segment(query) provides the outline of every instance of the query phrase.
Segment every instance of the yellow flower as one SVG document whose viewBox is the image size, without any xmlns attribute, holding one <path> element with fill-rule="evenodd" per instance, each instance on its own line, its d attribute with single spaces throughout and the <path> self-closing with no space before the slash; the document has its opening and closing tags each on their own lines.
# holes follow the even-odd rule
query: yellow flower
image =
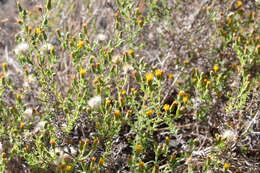
<svg viewBox="0 0 260 173">
<path fill-rule="evenodd" d="M 143 26 L 144 22 L 141 18 L 137 20 L 137 22 L 139 26 Z"/>
<path fill-rule="evenodd" d="M 121 95 L 126 95 L 126 90 L 122 90 L 121 93 Z"/>
<path fill-rule="evenodd" d="M 138 164 L 139 167 L 144 167 L 145 165 L 146 164 L 142 161 L 138 162 Z"/>
<path fill-rule="evenodd" d="M 219 71 L 220 69 L 221 68 L 217 65 L 214 65 L 213 68 L 214 71 Z"/>
<path fill-rule="evenodd" d="M 128 110 L 127 113 L 127 115 L 132 115 L 133 111 L 132 110 Z"/>
<path fill-rule="evenodd" d="M 85 30 L 88 26 L 89 25 L 85 23 L 82 25 Z"/>
<path fill-rule="evenodd" d="M 165 111 L 169 111 L 170 109 L 170 105 L 169 104 L 165 104 L 163 107 L 163 108 Z"/>
<path fill-rule="evenodd" d="M 99 161 L 99 165 L 102 165 L 100 166 L 104 165 L 104 161 L 105 162 L 103 158 L 100 158 Z"/>
<path fill-rule="evenodd" d="M 6 159 L 7 158 L 7 154 L 4 152 L 3 151 L 1 155 L 3 159 Z"/>
<path fill-rule="evenodd" d="M 99 84 L 100 86 L 101 81 L 100 76 L 99 78 L 98 76 L 94 78 L 93 83 L 93 84 L 98 86 Z"/>
<path fill-rule="evenodd" d="M 184 96 L 182 100 L 183 100 L 184 103 L 187 103 L 189 100 L 188 96 Z"/>
<path fill-rule="evenodd" d="M 4 71 L 7 71 L 8 65 L 7 63 L 2 63 L 2 67 Z"/>
<path fill-rule="evenodd" d="M 181 90 L 179 92 L 179 96 L 185 96 L 186 95 L 185 91 Z"/>
<path fill-rule="evenodd" d="M 148 110 L 147 112 L 146 110 L 146 115 L 150 116 L 156 111 L 152 110 Z"/>
<path fill-rule="evenodd" d="M 35 33 L 39 35 L 42 34 L 43 30 L 40 28 L 36 28 L 35 31 Z"/>
<path fill-rule="evenodd" d="M 54 139 L 50 139 L 49 143 L 52 145 L 55 145 L 56 144 L 56 140 Z"/>
<path fill-rule="evenodd" d="M 166 144 L 169 144 L 170 140 L 170 137 L 168 136 L 166 136 L 165 139 Z"/>
<path fill-rule="evenodd" d="M 224 163 L 223 168 L 226 169 L 230 168 L 231 166 L 231 164 L 229 163 Z"/>
<path fill-rule="evenodd" d="M 256 51 L 259 51 L 260 49 L 260 45 L 257 45 L 256 47 Z"/>
<path fill-rule="evenodd" d="M 81 68 L 80 71 L 80 75 L 83 76 L 86 74 L 86 69 Z"/>
<path fill-rule="evenodd" d="M 118 100 L 118 102 L 123 103 L 124 102 L 124 98 L 123 97 L 119 97 Z"/>
<path fill-rule="evenodd" d="M 160 69 L 156 69 L 155 72 L 155 76 L 157 77 L 161 77 L 163 75 L 163 71 Z"/>
<path fill-rule="evenodd" d="M 178 101 L 173 101 L 172 105 L 174 106 L 178 105 Z"/>
<path fill-rule="evenodd" d="M 198 80 L 196 78 L 192 78 L 192 82 L 196 82 Z"/>
<path fill-rule="evenodd" d="M 226 22 L 228 25 L 232 24 L 232 19 L 230 18 L 228 18 Z"/>
<path fill-rule="evenodd" d="M 108 99 L 106 99 L 105 104 L 107 105 L 111 105 L 112 103 L 112 101 Z"/>
<path fill-rule="evenodd" d="M 140 14 L 140 8 L 135 8 L 135 12 L 138 14 Z"/>
<path fill-rule="evenodd" d="M 139 153 L 140 152 L 144 149 L 142 145 L 136 145 L 135 147 L 135 151 Z"/>
<path fill-rule="evenodd" d="M 72 166 L 68 165 L 67 165 L 65 169 L 65 171 L 69 171 L 68 172 L 72 171 Z"/>
<path fill-rule="evenodd" d="M 91 160 L 93 162 L 95 162 L 96 161 L 96 157 L 92 157 Z"/>
<path fill-rule="evenodd" d="M 137 92 L 136 88 L 132 88 L 130 89 L 132 93 L 136 93 Z"/>
<path fill-rule="evenodd" d="M 243 4 L 244 3 L 240 0 L 238 0 L 238 2 L 237 0 L 235 4 L 236 8 L 240 8 Z"/>
<path fill-rule="evenodd" d="M 113 16 L 114 16 L 116 19 L 119 15 L 118 11 L 116 14 L 115 12 Z"/>
<path fill-rule="evenodd" d="M 146 73 L 145 76 L 147 82 L 151 82 L 154 78 L 154 77 L 153 73 Z"/>
<path fill-rule="evenodd" d="M 115 117 L 120 117 L 121 113 L 119 110 L 115 110 L 114 113 Z"/>
<path fill-rule="evenodd" d="M 185 64 L 189 64 L 190 62 L 191 61 L 187 59 L 182 62 Z"/>
<path fill-rule="evenodd" d="M 23 122 L 20 123 L 20 128 L 24 128 L 26 124 Z"/>
<path fill-rule="evenodd" d="M 166 76 L 170 79 L 173 79 L 174 77 L 174 75 L 173 74 L 169 74 Z"/>
<path fill-rule="evenodd" d="M 130 49 L 127 51 L 127 54 L 133 56 L 134 54 L 134 50 Z"/>
<path fill-rule="evenodd" d="M 20 100 L 22 97 L 22 95 L 20 94 L 16 94 L 16 99 Z"/>
<path fill-rule="evenodd" d="M 84 46 L 84 42 L 83 41 L 79 41 L 77 45 L 78 48 L 83 48 Z"/>
</svg>

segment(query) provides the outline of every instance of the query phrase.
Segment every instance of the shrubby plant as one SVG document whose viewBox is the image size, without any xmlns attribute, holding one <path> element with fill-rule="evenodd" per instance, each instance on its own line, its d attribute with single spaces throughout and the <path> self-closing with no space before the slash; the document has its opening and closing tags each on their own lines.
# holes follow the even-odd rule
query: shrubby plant
<svg viewBox="0 0 260 173">
<path fill-rule="evenodd" d="M 108 1 L 104 4 L 111 12 L 109 25 L 105 18 L 95 19 L 96 9 L 94 1 L 84 2 L 46 0 L 43 4 L 36 6 L 36 11 L 24 8 L 21 2 L 17 2 L 19 31 L 16 37 L 17 45 L 13 52 L 21 69 L 18 77 L 11 76 L 14 64 L 2 63 L 0 91 L 0 109 L 1 113 L 0 140 L 0 171 L 13 172 L 18 169 L 25 172 L 154 172 L 214 172 L 255 171 L 259 170 L 259 156 L 254 151 L 258 137 L 257 125 L 259 117 L 259 107 L 257 99 L 259 95 L 259 28 L 258 15 L 254 9 L 258 5 L 245 1 L 235 0 L 233 4 L 225 1 L 194 2 L 197 8 L 188 17 L 189 3 L 182 1 L 147 1 L 141 0 L 137 3 L 129 0 Z M 66 9 L 70 16 L 76 15 L 81 20 L 62 19 Z M 80 17 L 85 11 L 87 16 Z M 245 142 L 249 137 L 252 142 Z M 180 19 L 184 21 L 182 28 Z M 89 15 L 90 19 L 85 18 Z"/>
</svg>

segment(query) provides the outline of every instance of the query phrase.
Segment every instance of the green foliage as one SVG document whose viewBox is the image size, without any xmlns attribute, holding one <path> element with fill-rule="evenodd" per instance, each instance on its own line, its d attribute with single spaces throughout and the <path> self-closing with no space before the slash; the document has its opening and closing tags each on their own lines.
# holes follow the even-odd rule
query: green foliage
<svg viewBox="0 0 260 173">
<path fill-rule="evenodd" d="M 246 110 L 254 86 L 259 85 L 259 72 L 253 71 L 259 63 L 259 38 L 257 34 L 259 27 L 256 23 L 256 14 L 240 9 L 229 14 L 223 14 L 219 19 L 217 9 L 208 9 L 204 11 L 217 27 L 217 31 L 211 37 L 222 43 L 218 49 L 210 44 L 208 48 L 212 55 L 208 55 L 210 67 L 205 71 L 191 65 L 196 59 L 196 51 L 192 52 L 193 42 L 190 38 L 186 46 L 189 50 L 189 59 L 184 60 L 179 57 L 171 60 L 174 65 L 165 68 L 164 61 L 168 55 L 163 55 L 157 59 L 158 64 L 154 65 L 148 60 L 144 58 L 146 49 L 152 44 L 146 38 L 148 30 L 158 23 L 164 25 L 165 32 L 175 37 L 175 28 L 169 29 L 172 25 L 172 14 L 181 9 L 184 2 L 179 1 L 175 6 L 171 6 L 165 1 L 139 1 L 147 4 L 137 5 L 134 1 L 126 0 L 117 0 L 111 25 L 112 31 L 109 40 L 105 38 L 97 39 L 92 35 L 98 35 L 98 27 L 92 20 L 87 24 L 81 24 L 76 33 L 70 28 L 60 28 L 58 22 L 62 18 L 59 14 L 62 8 L 68 8 L 73 2 L 47 0 L 45 6 L 34 14 L 18 3 L 19 21 L 21 32 L 16 35 L 17 44 L 28 44 L 28 49 L 18 52 L 17 57 L 23 69 L 24 81 L 23 85 L 18 87 L 14 80 L 8 74 L 11 69 L 8 64 L 2 64 L 0 91 L 0 110 L 1 114 L 0 129 L 1 144 L 3 148 L 0 166 L 0 171 L 7 170 L 11 162 L 18 159 L 31 170 L 35 172 L 43 171 L 66 172 L 102 172 L 116 169 L 115 162 L 120 162 L 115 158 L 122 157 L 122 165 L 131 172 L 194 172 L 198 170 L 205 172 L 214 170 L 226 172 L 230 168 L 229 161 L 223 156 L 232 144 L 229 140 L 223 139 L 223 134 L 213 134 L 210 139 L 193 131 L 184 133 L 186 126 L 201 125 L 210 129 L 209 121 L 220 111 L 224 114 L 230 114 L 234 111 Z M 167 50 L 172 40 L 158 34 L 159 42 L 157 46 L 163 50 Z M 195 152 L 208 145 L 212 145 L 206 157 L 200 156 L 196 157 Z M 171 93 L 166 92 L 170 85 L 176 93 L 169 103 L 163 101 Z M 91 14 L 93 8 L 90 2 L 83 5 Z M 236 64 L 225 63 L 226 59 L 235 57 Z M 226 121 L 223 125 L 224 130 L 232 124 L 224 117 Z M 70 12 L 79 10 L 75 6 L 71 5 Z M 229 82 L 234 80 L 239 83 L 233 87 Z M 59 44 L 51 44 L 55 37 Z M 169 68 L 174 68 L 173 75 Z M 234 138 L 234 143 L 241 139 Z M 223 107 L 218 111 L 219 105 Z M 218 4 L 215 0 L 213 5 Z M 122 154 L 123 150 L 128 151 Z"/>
</svg>

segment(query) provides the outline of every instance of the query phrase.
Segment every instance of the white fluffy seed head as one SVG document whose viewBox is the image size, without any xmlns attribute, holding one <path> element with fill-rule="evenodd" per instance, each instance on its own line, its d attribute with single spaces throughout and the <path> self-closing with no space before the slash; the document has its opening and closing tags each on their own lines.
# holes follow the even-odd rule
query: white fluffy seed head
<svg viewBox="0 0 260 173">
<path fill-rule="evenodd" d="M 96 96 L 92 97 L 89 101 L 88 99 L 88 105 L 92 108 L 96 108 L 100 106 L 102 101 L 102 100 L 101 96 Z"/>
<path fill-rule="evenodd" d="M 123 73 L 125 74 L 129 73 L 129 72 L 134 70 L 134 67 L 133 66 L 129 64 L 125 64 L 123 67 Z"/>
<path fill-rule="evenodd" d="M 4 144 L 0 143 L 0 153 L 4 152 L 3 151 L 3 145 Z"/>
<path fill-rule="evenodd" d="M 33 114 L 32 116 L 33 112 L 33 110 L 30 106 L 28 109 L 27 107 L 23 114 L 25 119 L 28 120 L 34 119 L 33 118 Z"/>
<path fill-rule="evenodd" d="M 97 41 L 101 42 L 106 41 L 108 37 L 106 36 L 108 35 L 102 34 L 98 34 L 96 38 L 97 40 Z"/>
<path fill-rule="evenodd" d="M 22 53 L 26 52 L 29 48 L 29 44 L 25 42 L 23 42 L 19 44 L 15 47 L 14 51 L 16 55 L 20 55 L 18 54 Z"/>
<path fill-rule="evenodd" d="M 34 76 L 32 75 L 28 75 L 27 77 L 26 75 L 23 85 L 25 87 L 30 87 L 34 82 L 35 84 L 36 80 Z"/>
<path fill-rule="evenodd" d="M 35 133 L 36 133 L 42 130 L 43 128 L 44 130 L 44 128 L 47 123 L 47 121 L 42 121 L 44 120 L 40 121 L 36 124 L 36 125 L 33 131 Z"/>
<path fill-rule="evenodd" d="M 122 62 L 123 60 L 122 56 L 120 55 L 115 55 L 112 57 L 112 61 L 114 64 L 118 64 Z"/>
<path fill-rule="evenodd" d="M 222 138 L 227 139 L 225 140 L 232 142 L 230 141 L 235 141 L 236 140 L 238 136 L 237 131 L 232 130 L 228 129 L 224 131 L 221 136 Z"/>
<path fill-rule="evenodd" d="M 53 48 L 54 50 L 54 46 L 52 44 L 48 43 L 44 44 L 40 49 L 42 54 L 47 53 L 47 52 L 52 50 Z"/>
</svg>

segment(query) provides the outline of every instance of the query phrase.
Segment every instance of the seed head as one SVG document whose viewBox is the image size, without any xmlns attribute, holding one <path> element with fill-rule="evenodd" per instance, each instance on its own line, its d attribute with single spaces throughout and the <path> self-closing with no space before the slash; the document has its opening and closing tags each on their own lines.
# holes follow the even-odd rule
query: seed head
<svg viewBox="0 0 260 173">
<path fill-rule="evenodd" d="M 25 53 L 29 48 L 29 44 L 25 42 L 23 42 L 19 44 L 15 47 L 14 51 L 16 55 L 17 55 L 21 53 Z"/>
<path fill-rule="evenodd" d="M 89 101 L 88 99 L 88 105 L 92 108 L 96 108 L 100 106 L 102 101 L 102 100 L 101 96 L 96 96 L 92 97 Z"/>
</svg>

